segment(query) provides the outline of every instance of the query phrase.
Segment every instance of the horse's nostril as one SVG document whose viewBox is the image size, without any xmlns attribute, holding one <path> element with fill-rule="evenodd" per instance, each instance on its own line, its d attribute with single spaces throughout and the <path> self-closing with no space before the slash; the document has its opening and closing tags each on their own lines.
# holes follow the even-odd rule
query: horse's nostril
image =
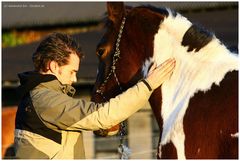
<svg viewBox="0 0 240 161">
<path fill-rule="evenodd" d="M 97 55 L 101 57 L 104 53 L 105 51 L 105 49 L 101 48 L 97 50 Z"/>
</svg>

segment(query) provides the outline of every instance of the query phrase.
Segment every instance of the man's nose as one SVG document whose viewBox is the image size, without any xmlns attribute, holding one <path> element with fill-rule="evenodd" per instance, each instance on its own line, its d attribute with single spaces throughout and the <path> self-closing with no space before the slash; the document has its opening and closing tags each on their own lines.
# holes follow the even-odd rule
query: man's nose
<svg viewBox="0 0 240 161">
<path fill-rule="evenodd" d="M 77 82 L 77 76 L 76 75 L 72 77 L 72 82 Z"/>
</svg>

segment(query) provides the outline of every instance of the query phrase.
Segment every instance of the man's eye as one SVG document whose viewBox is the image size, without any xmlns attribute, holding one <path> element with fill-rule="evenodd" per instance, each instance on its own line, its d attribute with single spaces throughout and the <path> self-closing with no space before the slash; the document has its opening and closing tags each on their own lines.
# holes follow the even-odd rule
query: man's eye
<svg viewBox="0 0 240 161">
<path fill-rule="evenodd" d="M 71 75 L 75 75 L 76 73 L 77 72 L 73 71 L 72 70 Z"/>
</svg>

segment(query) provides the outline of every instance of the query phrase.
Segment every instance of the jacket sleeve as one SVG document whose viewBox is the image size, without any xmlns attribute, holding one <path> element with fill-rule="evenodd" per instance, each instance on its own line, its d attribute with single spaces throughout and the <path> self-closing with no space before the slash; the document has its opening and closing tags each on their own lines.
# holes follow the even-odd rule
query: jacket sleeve
<svg viewBox="0 0 240 161">
<path fill-rule="evenodd" d="M 51 92 L 44 89 L 44 92 L 38 91 L 32 92 L 33 104 L 40 118 L 48 127 L 53 129 L 58 128 L 66 130 L 98 130 L 99 128 L 106 129 L 111 127 L 117 124 L 126 119 L 141 108 L 146 104 L 152 92 L 148 88 L 142 81 L 137 84 L 121 94 L 111 99 L 107 103 L 103 104 L 96 104 L 92 102 L 79 99 L 75 99 L 68 96 L 64 94 L 57 92 Z"/>
</svg>

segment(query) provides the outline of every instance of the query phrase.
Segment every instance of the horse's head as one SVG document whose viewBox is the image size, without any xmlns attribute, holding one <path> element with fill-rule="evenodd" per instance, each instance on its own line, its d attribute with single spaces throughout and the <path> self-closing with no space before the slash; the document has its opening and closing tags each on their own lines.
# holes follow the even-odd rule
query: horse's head
<svg viewBox="0 0 240 161">
<path fill-rule="evenodd" d="M 145 61 L 152 57 L 153 51 L 153 47 L 154 35 L 158 30 L 160 22 L 163 20 L 165 12 L 160 13 L 156 13 L 146 7 L 137 7 L 135 8 L 125 7 L 123 3 L 118 3 L 114 2 L 112 3 L 107 3 L 107 10 L 108 14 L 106 24 L 106 31 L 98 45 L 96 53 L 99 60 L 98 73 L 92 97 L 92 101 L 100 103 L 108 101 L 110 98 L 114 97 L 135 84 L 143 77 L 143 65 L 148 68 L 152 61 Z M 118 130 L 118 125 L 114 130 Z"/>
<path fill-rule="evenodd" d="M 131 8 L 130 7 L 126 8 L 123 3 L 107 3 L 108 16 L 106 26 L 106 32 L 97 47 L 97 55 L 100 61 L 99 64 L 98 73 L 93 95 L 92 96 L 92 101 L 98 102 L 104 102 L 117 95 L 138 82 L 142 77 L 146 76 L 150 65 L 154 61 L 159 65 L 167 59 L 173 57 L 176 59 L 176 66 L 175 71 L 170 80 L 175 80 L 179 79 L 177 74 L 182 72 L 176 72 L 186 67 L 185 65 L 194 67 L 195 61 L 206 63 L 204 56 L 214 57 L 216 53 L 210 54 L 207 51 L 214 49 L 214 41 L 218 44 L 219 48 L 223 48 L 212 34 L 193 24 L 186 18 L 181 15 L 166 8 L 156 8 L 152 6 L 143 6 Z M 153 93 L 149 100 L 159 125 L 161 124 L 161 96 L 162 92 L 159 88 L 153 92 Z M 159 99 L 151 99 L 156 96 Z M 201 50 L 204 46 L 206 50 Z"/>
</svg>

